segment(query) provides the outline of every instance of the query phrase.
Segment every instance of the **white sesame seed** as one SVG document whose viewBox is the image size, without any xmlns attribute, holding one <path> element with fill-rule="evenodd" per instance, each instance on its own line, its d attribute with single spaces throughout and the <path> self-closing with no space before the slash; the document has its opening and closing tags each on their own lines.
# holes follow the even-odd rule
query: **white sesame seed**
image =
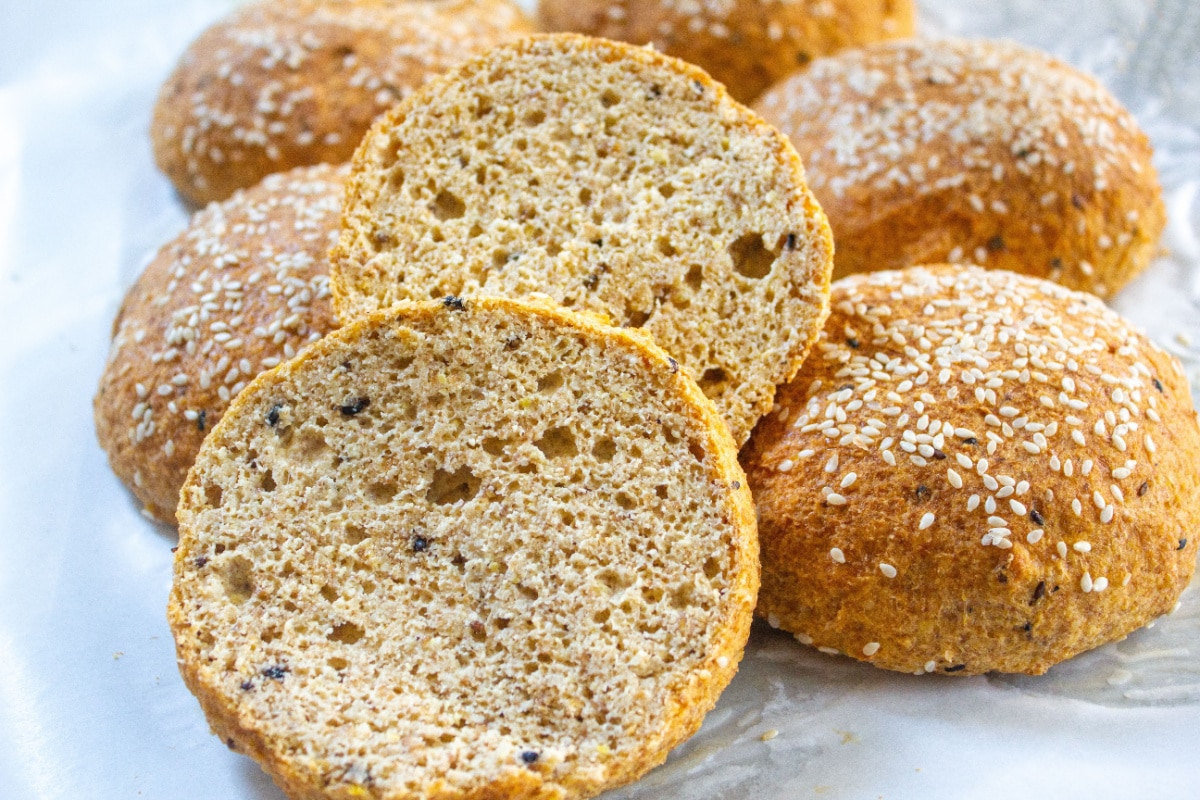
<svg viewBox="0 0 1200 800">
<path fill-rule="evenodd" d="M 922 517 L 919 524 L 919 530 L 923 530 L 927 529 L 933 525 L 935 520 L 935 515 L 930 512 L 926 512 Z"/>
<path fill-rule="evenodd" d="M 1112 475 L 1115 480 L 1124 480 L 1129 478 L 1131 474 L 1130 470 L 1124 467 L 1120 467 L 1112 470 Z"/>
<path fill-rule="evenodd" d="M 841 488 L 848 488 L 854 484 L 857 478 L 857 474 L 853 472 L 850 472 L 843 478 L 840 484 Z"/>
<path fill-rule="evenodd" d="M 1009 501 L 1010 508 L 1017 514 L 1020 516 L 1024 516 L 1027 512 L 1026 506 L 1022 503 L 1014 499 Z"/>
<path fill-rule="evenodd" d="M 835 547 L 830 549 L 830 557 L 835 563 L 842 564 L 846 563 L 845 555 L 840 548 Z"/>
<path fill-rule="evenodd" d="M 1092 548 L 1089 542 L 1085 541 L 1079 541 L 1074 543 L 1073 548 L 1076 551 L 1082 553 L 1090 552 Z"/>
<path fill-rule="evenodd" d="M 892 466 L 896 466 L 896 460 L 894 454 L 891 450 L 884 450 L 881 455 L 883 459 L 888 465 Z"/>
<path fill-rule="evenodd" d="M 1115 508 L 1112 504 L 1108 504 L 1101 512 L 1100 517 L 1101 523 L 1107 524 L 1112 522 L 1115 512 Z"/>
<path fill-rule="evenodd" d="M 1092 589 L 1093 592 L 1102 592 L 1107 588 L 1109 583 L 1106 577 L 1102 576 L 1094 579 Z"/>
<path fill-rule="evenodd" d="M 886 563 L 880 563 L 879 566 L 880 571 L 889 579 L 895 578 L 897 575 L 897 571 L 895 567 Z"/>
<path fill-rule="evenodd" d="M 824 470 L 827 473 L 832 473 L 836 471 L 838 467 L 839 459 L 838 453 L 835 452 L 826 463 Z"/>
<path fill-rule="evenodd" d="M 1089 593 L 1093 591 L 1094 585 L 1093 579 L 1088 572 L 1085 572 L 1080 581 L 1080 588 L 1085 593 Z"/>
<path fill-rule="evenodd" d="M 1107 504 L 1105 499 L 1099 490 L 1095 490 L 1092 498 L 1094 503 L 1098 509 L 1103 509 Z"/>
<path fill-rule="evenodd" d="M 876 642 L 870 642 L 863 647 L 862 652 L 865 657 L 870 657 L 876 654 L 880 648 L 880 643 Z"/>
<path fill-rule="evenodd" d="M 1026 539 L 1029 544 L 1035 544 L 1043 538 L 1044 530 L 1039 528 L 1031 530 L 1026 536 Z"/>
<path fill-rule="evenodd" d="M 986 500 L 984 504 L 985 511 L 989 514 L 995 513 L 996 509 L 996 502 L 994 497 L 989 496 Z"/>
<path fill-rule="evenodd" d="M 974 511 L 978 507 L 980 502 L 980 498 L 978 494 L 972 494 L 969 498 L 967 504 L 967 511 Z"/>
<path fill-rule="evenodd" d="M 960 466 L 966 469 L 971 469 L 973 465 L 972 460 L 964 454 L 960 453 L 956 455 L 956 459 Z"/>
<path fill-rule="evenodd" d="M 947 478 L 952 487 L 956 489 L 961 489 L 963 485 L 962 479 L 956 471 L 952 469 L 947 469 Z"/>
<path fill-rule="evenodd" d="M 1078 498 L 1075 498 L 1072 502 L 1071 506 L 1076 516 L 1081 516 L 1082 512 L 1082 504 Z"/>
<path fill-rule="evenodd" d="M 790 471 L 794 466 L 794 462 L 790 459 L 786 459 L 778 464 L 777 471 L 786 473 Z"/>
<path fill-rule="evenodd" d="M 826 502 L 831 505 L 838 506 L 843 506 L 847 504 L 847 499 L 841 494 L 830 492 L 825 498 Z"/>
</svg>

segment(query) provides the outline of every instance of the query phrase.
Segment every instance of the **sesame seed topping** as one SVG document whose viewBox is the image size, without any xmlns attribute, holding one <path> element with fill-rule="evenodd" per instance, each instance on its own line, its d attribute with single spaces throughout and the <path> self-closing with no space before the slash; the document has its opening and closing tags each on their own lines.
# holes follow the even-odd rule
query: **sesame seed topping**
<svg viewBox="0 0 1200 800">
<path fill-rule="evenodd" d="M 831 492 L 824 498 L 829 505 L 838 506 L 843 506 L 847 504 L 847 499 L 841 494 Z"/>
<path fill-rule="evenodd" d="M 862 652 L 865 657 L 873 657 L 880 649 L 880 642 L 870 642 L 863 647 Z"/>
<path fill-rule="evenodd" d="M 1038 528 L 1032 530 L 1026 535 L 1026 539 L 1029 544 L 1035 544 L 1043 538 L 1044 533 L 1043 529 Z"/>
<path fill-rule="evenodd" d="M 1093 591 L 1094 587 L 1094 583 L 1090 573 L 1085 572 L 1081 578 L 1080 583 L 1081 590 L 1085 593 L 1089 593 Z"/>
<path fill-rule="evenodd" d="M 1058 554 L 1061 558 L 1065 558 L 1068 554 L 1068 548 L 1065 542 L 1060 541 L 1056 545 L 1056 550 Z"/>
<path fill-rule="evenodd" d="M 895 567 L 886 563 L 880 563 L 879 568 L 883 575 L 890 579 L 897 577 L 897 571 Z"/>
<path fill-rule="evenodd" d="M 830 557 L 835 563 L 842 564 L 846 563 L 845 555 L 840 548 L 835 547 L 830 550 Z"/>
<path fill-rule="evenodd" d="M 920 530 L 926 530 L 934 524 L 936 518 L 934 514 L 930 512 L 926 512 L 921 519 L 918 528 Z"/>
</svg>

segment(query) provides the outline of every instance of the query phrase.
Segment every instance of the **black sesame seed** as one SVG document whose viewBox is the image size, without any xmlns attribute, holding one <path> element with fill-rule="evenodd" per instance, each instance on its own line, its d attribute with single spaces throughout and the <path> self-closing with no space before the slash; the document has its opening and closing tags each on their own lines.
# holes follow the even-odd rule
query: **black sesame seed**
<svg viewBox="0 0 1200 800">
<path fill-rule="evenodd" d="M 280 419 L 280 415 L 283 405 L 280 403 L 275 403 L 268 412 L 266 416 L 266 421 L 270 427 L 275 427 L 278 423 Z"/>
<path fill-rule="evenodd" d="M 412 548 L 414 552 L 425 552 L 429 547 L 429 540 L 422 536 L 417 535 L 412 542 Z"/>
<path fill-rule="evenodd" d="M 795 250 L 797 243 L 797 236 L 793 233 L 788 233 L 786 240 L 786 249 L 791 250 Z"/>
<path fill-rule="evenodd" d="M 1140 497 L 1144 496 L 1149 490 L 1149 482 L 1145 481 L 1137 488 L 1137 496 Z"/>
<path fill-rule="evenodd" d="M 1179 544 L 1176 550 L 1181 550 L 1185 549 L 1188 543 L 1188 538 L 1183 538 L 1179 540 Z"/>
<path fill-rule="evenodd" d="M 854 349 L 858 349 L 860 345 L 859 341 L 854 338 L 847 338 L 846 343 L 850 348 Z"/>
<path fill-rule="evenodd" d="M 702 83 L 698 80 L 693 80 L 693 87 L 698 93 L 703 94 L 704 92 L 704 87 Z"/>
<path fill-rule="evenodd" d="M 649 89 L 649 96 L 652 100 L 661 97 L 662 91 L 661 87 L 657 84 L 653 84 Z"/>
<path fill-rule="evenodd" d="M 943 460 L 947 457 L 945 453 L 939 449 L 935 448 L 933 452 L 934 458 L 938 460 Z"/>
<path fill-rule="evenodd" d="M 202 568 L 206 566 L 209 561 L 208 557 L 204 556 L 200 556 L 195 559 L 194 563 L 197 568 Z"/>
<path fill-rule="evenodd" d="M 449 309 L 460 311 L 466 310 L 466 301 L 460 297 L 452 295 L 447 295 L 442 301 L 443 306 Z"/>
<path fill-rule="evenodd" d="M 1032 629 L 1032 622 L 1027 622 L 1022 626 L 1022 630 L 1026 633 L 1030 633 Z"/>
<path fill-rule="evenodd" d="M 1030 518 L 1033 523 L 1039 526 L 1044 526 L 1044 519 L 1040 513 L 1035 509 L 1030 509 Z"/>
<path fill-rule="evenodd" d="M 380 230 L 376 230 L 373 235 L 375 243 L 380 246 L 386 246 L 392 243 L 393 237 L 386 231 Z"/>
<path fill-rule="evenodd" d="M 915 494 L 918 502 L 923 502 L 929 499 L 931 495 L 931 491 L 926 485 L 919 485 L 916 490 Z"/>
<path fill-rule="evenodd" d="M 736 480 L 731 483 L 733 489 L 737 490 L 741 488 L 741 482 Z"/>
<path fill-rule="evenodd" d="M 207 413 L 205 410 L 201 410 L 198 415 L 196 420 L 198 429 L 201 432 L 205 432 Z"/>
<path fill-rule="evenodd" d="M 1005 249 L 1005 243 L 1003 237 L 999 235 L 996 235 L 989 239 L 987 243 L 987 249 L 992 252 L 997 252 Z"/>
<path fill-rule="evenodd" d="M 520 756 L 522 761 L 527 765 L 531 765 L 537 762 L 540 756 L 538 752 L 534 751 L 524 751 Z"/>
<path fill-rule="evenodd" d="M 1061 271 L 1064 266 L 1063 262 L 1061 258 L 1056 257 L 1051 259 L 1050 266 L 1052 271 Z"/>
<path fill-rule="evenodd" d="M 262 670 L 261 673 L 266 678 L 274 680 L 282 680 L 285 674 L 291 670 L 288 667 L 283 665 L 273 665 Z"/>
<path fill-rule="evenodd" d="M 1046 586 L 1045 581 L 1040 581 L 1035 588 L 1029 605 L 1035 605 L 1044 595 Z"/>
<path fill-rule="evenodd" d="M 253 681 L 248 680 L 241 683 L 240 688 L 244 691 L 251 691 L 254 687 Z"/>
<path fill-rule="evenodd" d="M 1153 384 L 1157 390 L 1161 393 L 1165 393 L 1164 387 L 1160 380 L 1156 378 L 1152 379 Z"/>
<path fill-rule="evenodd" d="M 672 374 L 677 374 L 679 371 L 679 364 L 674 358 L 668 357 L 670 368 Z"/>
<path fill-rule="evenodd" d="M 974 437 L 968 437 L 962 440 L 963 444 L 970 445 L 974 445 L 978 444 L 978 439 Z"/>
<path fill-rule="evenodd" d="M 342 414 L 349 417 L 356 415 L 366 409 L 370 404 L 369 398 L 363 397 L 359 397 L 345 405 L 341 406 L 340 410 Z"/>
<path fill-rule="evenodd" d="M 948 673 L 952 673 L 960 671 L 966 668 L 965 664 L 955 665 L 944 668 L 944 672 Z"/>
</svg>

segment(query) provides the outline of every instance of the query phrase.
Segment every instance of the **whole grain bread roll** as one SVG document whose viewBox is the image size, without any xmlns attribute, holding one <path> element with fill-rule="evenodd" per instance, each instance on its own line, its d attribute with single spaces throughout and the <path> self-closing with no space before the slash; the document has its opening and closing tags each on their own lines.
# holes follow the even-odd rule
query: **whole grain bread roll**
<svg viewBox="0 0 1200 800">
<path fill-rule="evenodd" d="M 658 50 L 701 66 L 727 87 L 733 98 L 750 103 L 769 86 L 807 65 L 814 58 L 873 42 L 914 35 L 916 11 L 914 0 L 724 0 L 720 2 L 680 2 L 676 0 L 539 0 L 539 22 L 545 30 L 576 32 L 639 44 L 652 43 Z"/>
<path fill-rule="evenodd" d="M 734 445 L 710 401 L 648 336 L 546 303 L 452 297 L 383 310 L 344 327 L 248 386 L 205 442 L 184 489 L 169 615 L 182 674 L 221 740 L 255 758 L 290 796 L 309 798 L 577 798 L 636 779 L 692 733 L 736 670 L 748 634 L 758 579 L 754 511 Z"/>
<path fill-rule="evenodd" d="M 825 319 L 832 245 L 826 219 L 805 185 L 802 164 L 784 137 L 732 99 L 700 69 L 648 49 L 573 35 L 555 35 L 502 46 L 431 83 L 378 121 L 357 151 L 346 197 L 342 237 L 330 256 L 335 309 L 342 320 L 402 301 L 444 296 L 545 294 L 567 306 L 605 314 L 622 326 L 641 327 L 696 377 L 742 443 L 758 418 L 770 408 L 775 386 L 794 374 Z"/>
<path fill-rule="evenodd" d="M 181 235 L 162 247 L 127 294 L 113 326 L 113 341 L 94 402 L 96 433 L 114 471 L 155 519 L 172 524 L 180 490 L 201 443 L 242 388 L 261 371 L 280 364 L 334 327 L 329 291 L 327 251 L 337 232 L 346 168 L 321 165 L 274 176 L 196 214 Z"/>
<path fill-rule="evenodd" d="M 833 310 L 817 347 L 797 378 L 778 393 L 779 411 L 762 422 L 742 455 L 759 511 L 763 577 L 758 612 L 806 643 L 893 670 L 971 675 L 991 671 L 1039 674 L 1063 659 L 1123 636 L 1172 610 L 1194 571 L 1200 522 L 1200 428 L 1181 366 L 1093 296 L 1009 272 L 941 266 L 852 276 L 834 283 Z"/>
<path fill-rule="evenodd" d="M 973 264 L 1032 275 L 1107 297 L 1145 268 L 1154 256 L 1166 219 L 1150 143 L 1130 113 L 1094 79 L 1045 54 L 1004 41 L 946 39 L 883 43 L 825 58 L 762 95 L 755 108 L 791 138 L 809 170 L 810 184 L 830 219 L 837 243 L 834 276 L 944 261 Z"/>
<path fill-rule="evenodd" d="M 210 27 L 189 47 L 160 91 L 150 131 L 156 162 L 186 201 L 198 205 L 227 198 L 237 189 L 252 186 L 267 175 L 299 166 L 347 161 L 374 118 L 431 77 L 496 44 L 534 32 L 533 24 L 511 0 L 259 0 L 243 5 Z"/>
</svg>

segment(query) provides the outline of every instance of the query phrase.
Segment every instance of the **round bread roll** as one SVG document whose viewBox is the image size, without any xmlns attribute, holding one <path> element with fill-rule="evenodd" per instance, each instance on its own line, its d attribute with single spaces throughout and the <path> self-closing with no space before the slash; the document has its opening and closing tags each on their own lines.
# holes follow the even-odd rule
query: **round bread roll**
<svg viewBox="0 0 1200 800">
<path fill-rule="evenodd" d="M 429 84 L 379 120 L 357 151 L 347 192 L 341 240 L 330 256 L 336 313 L 342 321 L 397 302 L 449 295 L 549 296 L 567 306 L 605 314 L 623 326 L 643 327 L 694 376 L 722 413 L 739 445 L 771 405 L 775 386 L 792 376 L 815 339 L 827 312 L 832 244 L 826 219 L 804 183 L 803 167 L 787 139 L 735 102 L 700 69 L 645 48 L 571 35 L 555 35 L 502 46 Z"/>
<path fill-rule="evenodd" d="M 533 25 L 511 0 L 258 0 L 239 8 L 209 28 L 190 46 L 162 88 L 154 112 L 151 135 L 156 162 L 186 201 L 198 205 L 227 198 L 237 189 L 252 186 L 269 174 L 299 166 L 347 161 L 374 118 L 432 76 L 498 43 L 534 32 Z"/>
<path fill-rule="evenodd" d="M 347 168 L 321 165 L 274 176 L 196 214 L 185 231 L 161 249 L 129 291 L 115 321 L 113 342 L 93 405 L 97 435 L 113 470 L 156 519 L 173 524 L 180 489 L 203 439 L 221 417 L 230 402 L 256 374 L 287 359 L 335 327 L 329 298 L 327 250 L 336 236 Z"/>
<path fill-rule="evenodd" d="M 309 798 L 579 798 L 634 780 L 695 731 L 737 668 L 749 631 L 759 574 L 753 505 L 732 441 L 711 403 L 651 338 L 547 303 L 450 297 L 381 311 L 341 329 L 248 386 L 205 443 L 184 489 L 169 615 L 183 676 L 221 740 L 254 757 L 290 796 Z"/>
<path fill-rule="evenodd" d="M 875 45 L 815 62 L 809 70 L 774 87 L 759 100 L 756 109 L 790 136 L 808 168 L 811 187 L 829 216 L 837 244 L 834 276 L 944 261 L 973 264 L 1046 278 L 1070 287 L 1109 297 L 1149 264 L 1167 219 L 1149 142 L 1130 114 L 1097 81 L 1046 55 L 1005 41 L 917 40 Z"/>
<path fill-rule="evenodd" d="M 724 0 L 720 2 L 683 2 L 668 0 L 541 0 L 538 5 L 541 26 L 546 30 L 578 32 L 638 44 L 651 43 L 661 51 L 699 65 L 726 85 L 731 95 L 743 102 L 750 102 L 771 85 L 808 64 L 813 59 L 845 48 L 914 35 L 916 10 L 914 0 Z"/>
<path fill-rule="evenodd" d="M 742 455 L 759 511 L 763 578 L 758 613 L 808 643 L 892 670 L 970 675 L 991 671 L 1039 674 L 1063 659 L 1124 636 L 1172 609 L 1194 572 L 1200 516 L 1200 427 L 1180 365 L 1095 298 L 1040 280 L 1000 271 L 942 266 L 853 276 L 834 283 L 831 315 L 816 350 L 794 381 L 778 393 L 779 411 L 762 422 Z"/>
</svg>

